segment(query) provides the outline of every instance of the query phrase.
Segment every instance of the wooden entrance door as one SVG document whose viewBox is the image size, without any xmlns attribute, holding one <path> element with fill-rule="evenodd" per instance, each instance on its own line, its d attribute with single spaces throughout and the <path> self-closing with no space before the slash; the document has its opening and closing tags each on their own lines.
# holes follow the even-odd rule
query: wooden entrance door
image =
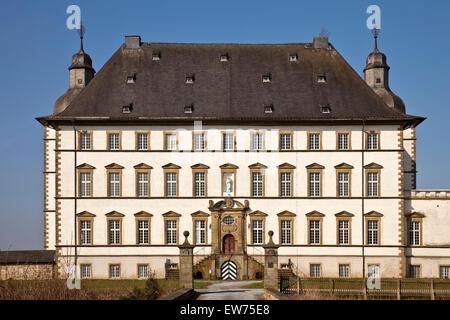
<svg viewBox="0 0 450 320">
<path fill-rule="evenodd" d="M 224 236 L 223 241 L 223 252 L 226 254 L 231 254 L 235 252 L 235 240 L 233 235 L 229 234 L 228 234 Z"/>
</svg>

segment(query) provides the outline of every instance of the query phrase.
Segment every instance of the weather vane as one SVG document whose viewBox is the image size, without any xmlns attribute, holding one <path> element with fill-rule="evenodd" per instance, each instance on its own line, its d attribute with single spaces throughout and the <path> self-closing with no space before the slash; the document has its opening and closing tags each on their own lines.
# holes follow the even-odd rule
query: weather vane
<svg viewBox="0 0 450 320">
<path fill-rule="evenodd" d="M 86 30 L 81 21 L 80 20 L 79 29 L 78 27 L 77 32 L 80 38 L 81 43 L 80 52 L 84 52 L 83 45 L 83 41 L 84 35 L 86 31 Z"/>
<path fill-rule="evenodd" d="M 375 47 L 374 51 L 377 52 L 378 52 L 377 41 L 377 39 L 379 35 L 381 30 L 378 27 L 377 29 L 377 25 L 374 25 L 373 29 L 371 31 L 374 37 L 375 41 Z"/>
</svg>

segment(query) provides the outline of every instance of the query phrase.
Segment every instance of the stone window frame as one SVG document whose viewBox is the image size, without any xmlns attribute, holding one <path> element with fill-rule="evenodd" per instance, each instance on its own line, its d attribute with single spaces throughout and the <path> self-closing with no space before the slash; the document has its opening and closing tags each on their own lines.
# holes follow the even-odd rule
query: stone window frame
<svg viewBox="0 0 450 320">
<path fill-rule="evenodd" d="M 381 150 L 380 136 L 381 138 L 380 130 L 372 130 L 368 131 L 365 131 L 365 150 Z M 369 149 L 368 146 L 368 135 L 371 134 L 376 134 L 377 136 L 377 149 Z"/>
<path fill-rule="evenodd" d="M 409 264 L 408 267 L 408 271 L 407 276 L 408 278 L 418 279 L 422 278 L 422 264 Z M 419 272 L 418 277 L 414 277 L 414 278 L 411 276 L 411 267 L 417 267 L 419 268 Z"/>
<path fill-rule="evenodd" d="M 193 130 L 192 133 L 192 146 L 191 150 L 194 152 L 202 152 L 208 150 L 207 143 L 207 131 L 205 130 Z M 203 135 L 204 143 L 204 148 L 202 149 L 195 149 L 195 135 L 198 135 L 196 134 L 201 134 Z M 177 140 L 178 142 L 178 139 Z"/>
<path fill-rule="evenodd" d="M 278 193 L 279 197 L 288 198 L 293 197 L 294 195 L 294 171 L 296 168 L 295 166 L 288 163 L 284 163 L 278 166 L 278 185 L 279 185 L 278 189 Z M 282 191 L 281 174 L 284 173 L 290 173 L 291 179 L 290 196 L 282 195 Z"/>
<path fill-rule="evenodd" d="M 150 246 L 151 244 L 151 221 L 153 216 L 152 214 L 145 211 L 140 211 L 134 214 L 135 218 L 135 222 L 136 228 L 135 226 L 136 234 L 136 245 L 143 246 Z M 139 243 L 139 221 L 148 221 L 148 243 Z"/>
<path fill-rule="evenodd" d="M 122 149 L 122 131 L 118 130 L 120 131 L 115 130 L 117 131 L 106 131 L 106 150 L 111 151 L 121 151 Z M 113 134 L 118 134 L 119 136 L 119 149 L 110 149 L 110 143 L 109 145 L 110 139 L 110 135 L 112 135 Z"/>
<path fill-rule="evenodd" d="M 335 165 L 336 173 L 336 197 L 341 198 L 351 198 L 352 194 L 351 189 L 352 191 L 351 175 L 352 177 L 352 169 L 354 169 L 354 167 L 346 163 L 342 163 L 336 166 Z M 348 173 L 348 178 L 349 176 L 348 183 L 348 195 L 346 196 L 340 196 L 339 193 L 339 173 Z"/>
<path fill-rule="evenodd" d="M 308 131 L 307 134 L 307 149 L 310 150 L 323 150 L 323 146 L 322 141 L 323 141 L 322 136 L 322 131 Z M 313 134 L 318 134 L 319 136 L 319 149 L 311 149 L 310 140 L 310 135 L 312 135 Z"/>
<path fill-rule="evenodd" d="M 192 166 L 191 165 L 192 173 L 192 196 L 196 198 L 204 198 L 208 196 L 208 171 L 210 167 L 201 163 L 199 163 Z M 195 193 L 195 174 L 197 173 L 204 173 L 205 179 L 205 194 L 201 196 L 197 196 Z"/>
<path fill-rule="evenodd" d="M 269 215 L 261 211 L 258 210 L 253 212 L 248 215 L 250 219 L 249 219 L 250 224 L 249 229 L 250 227 L 250 243 L 253 245 L 264 245 L 266 244 L 265 237 L 266 231 L 265 233 L 266 227 L 265 229 L 266 221 L 266 217 Z M 254 244 L 253 237 L 253 221 L 262 221 L 262 242 L 261 244 L 255 243 Z"/>
<path fill-rule="evenodd" d="M 197 211 L 191 214 L 192 220 L 192 234 L 193 236 L 192 241 L 194 245 L 207 245 L 209 244 L 208 240 L 208 219 L 210 215 L 207 213 L 200 210 Z M 196 230 L 196 221 L 205 221 L 205 243 L 196 243 L 196 237 L 197 239 Z"/>
<path fill-rule="evenodd" d="M 153 167 L 144 163 L 140 163 L 140 164 L 134 166 L 135 172 L 135 196 L 138 198 L 150 198 L 151 196 L 151 171 Z M 148 195 L 146 196 L 139 196 L 139 191 L 138 193 L 139 187 L 139 183 L 138 179 L 139 173 L 147 173 L 148 175 L 148 189 L 147 191 Z"/>
<path fill-rule="evenodd" d="M 179 222 L 181 216 L 182 215 L 173 211 L 169 211 L 163 214 L 162 213 L 164 223 L 163 226 L 164 245 L 171 246 L 175 246 L 179 245 L 180 241 L 179 230 L 180 229 Z M 176 243 L 174 244 L 168 244 L 167 241 L 167 233 L 166 222 L 169 221 L 176 221 L 176 228 L 177 226 L 176 235 Z"/>
<path fill-rule="evenodd" d="M 266 145 L 266 140 L 265 131 L 263 130 L 254 130 L 250 131 L 250 143 L 249 150 L 250 150 L 254 152 L 264 151 L 267 150 Z M 257 134 L 261 135 L 262 138 L 261 149 L 254 149 L 253 146 L 253 136 Z"/>
<path fill-rule="evenodd" d="M 234 186 L 233 184 L 234 190 L 234 196 L 237 196 L 237 169 L 239 169 L 239 167 L 233 164 L 227 163 L 225 164 L 220 166 L 221 172 L 221 195 L 223 195 L 224 191 L 224 182 L 225 184 L 224 178 L 224 174 L 227 173 L 232 173 L 234 177 L 234 182 L 233 180 Z"/>
<path fill-rule="evenodd" d="M 121 279 L 122 277 L 122 272 L 121 263 L 108 263 L 108 279 Z M 111 266 L 113 266 L 114 265 L 118 265 L 119 267 L 119 277 L 111 277 Z"/>
<path fill-rule="evenodd" d="M 323 243 L 323 219 L 326 215 L 322 213 L 314 210 L 314 211 L 310 212 L 305 215 L 307 219 L 307 223 L 306 225 L 307 229 L 307 233 L 308 245 L 314 245 L 312 246 L 322 245 Z M 311 236 L 310 231 L 311 233 L 311 229 L 310 222 L 312 221 L 319 221 L 319 243 L 312 243 L 311 240 Z"/>
<path fill-rule="evenodd" d="M 364 214 L 365 224 L 365 245 L 370 246 L 379 246 L 381 245 L 382 235 L 382 218 L 384 215 L 378 212 L 374 211 L 370 211 L 370 212 Z M 369 236 L 368 223 L 370 221 L 378 221 L 377 243 L 378 244 L 369 244 L 368 240 Z"/>
<path fill-rule="evenodd" d="M 77 131 L 77 144 L 78 144 L 76 149 L 80 151 L 84 151 L 93 150 L 93 131 L 91 130 L 81 130 Z M 82 149 L 81 146 L 81 135 L 83 134 L 89 134 L 90 136 L 90 148 L 88 149 Z"/>
<path fill-rule="evenodd" d="M 296 243 L 295 224 L 295 222 L 296 214 L 287 210 L 285 210 L 277 214 L 278 218 L 279 238 L 279 245 L 282 246 L 287 246 L 292 245 Z M 282 236 L 281 221 L 283 220 L 287 220 L 291 221 L 291 242 L 289 243 L 283 244 L 282 241 Z"/>
<path fill-rule="evenodd" d="M 125 215 L 119 212 L 115 211 L 112 211 L 106 214 L 105 213 L 106 219 L 106 224 L 107 230 L 106 234 L 107 238 L 107 242 L 106 243 L 111 246 L 120 245 L 124 244 L 123 243 L 123 217 L 125 217 Z M 119 221 L 119 244 L 111 244 L 110 241 L 110 227 L 109 222 L 112 221 Z"/>
<path fill-rule="evenodd" d="M 221 131 L 221 150 L 224 152 L 236 151 L 237 149 L 236 132 L 235 130 L 229 130 L 231 131 L 223 130 L 225 131 Z M 232 134 L 233 136 L 233 149 L 231 150 L 225 150 L 224 145 L 224 135 L 226 134 Z"/>
<path fill-rule="evenodd" d="M 342 211 L 340 212 L 335 214 L 336 220 L 336 244 L 339 246 L 345 246 L 352 245 L 352 219 L 355 215 L 346 211 Z M 348 221 L 348 243 L 346 244 L 340 244 L 339 241 L 339 222 L 342 221 Z"/>
<path fill-rule="evenodd" d="M 309 198 L 322 198 L 323 196 L 323 170 L 326 168 L 320 164 L 314 163 L 307 166 L 306 165 L 307 173 L 307 194 Z M 312 196 L 310 191 L 310 173 L 319 173 L 320 180 L 319 181 L 319 196 Z"/>
<path fill-rule="evenodd" d="M 255 198 L 261 198 L 265 197 L 265 171 L 268 167 L 258 162 L 248 166 L 250 167 L 249 168 L 250 190 L 250 197 Z M 261 173 L 262 179 L 262 195 L 260 196 L 254 196 L 253 193 L 253 173 Z"/>
<path fill-rule="evenodd" d="M 93 184 L 94 178 L 93 180 L 94 170 L 96 168 L 86 163 L 82 163 L 84 164 L 79 165 L 76 167 L 77 171 L 77 175 L 78 181 L 77 185 L 78 185 L 77 191 L 78 193 L 78 197 L 87 198 L 93 197 Z M 90 196 L 81 196 L 81 173 L 90 173 Z"/>
<path fill-rule="evenodd" d="M 380 165 L 373 162 L 369 164 L 364 166 L 365 176 L 365 196 L 369 198 L 380 198 L 381 196 L 381 170 L 384 167 Z M 369 182 L 368 177 L 369 173 L 377 173 L 378 182 L 377 191 L 377 195 L 375 196 L 369 196 Z"/>
<path fill-rule="evenodd" d="M 341 279 L 350 279 L 351 277 L 351 273 L 352 275 L 351 270 L 352 270 L 351 267 L 351 263 L 349 262 L 338 262 L 338 278 Z M 341 277 L 340 269 L 341 265 L 347 265 L 348 267 L 348 277 Z"/>
<path fill-rule="evenodd" d="M 407 245 L 410 246 L 415 247 L 424 245 L 423 244 L 423 220 L 425 217 L 425 215 L 421 213 L 416 212 L 412 212 L 412 213 L 406 215 L 407 229 Z M 412 222 L 419 222 L 419 244 L 411 244 L 410 233 L 410 223 Z"/>
<path fill-rule="evenodd" d="M 352 132 L 350 131 L 336 131 L 336 150 L 341 151 L 347 151 L 352 150 L 351 137 Z M 346 149 L 340 149 L 339 146 L 339 135 L 341 134 L 347 134 L 348 136 L 348 148 Z"/>
<path fill-rule="evenodd" d="M 135 131 L 135 150 L 138 151 L 146 151 L 151 150 L 151 142 L 150 138 L 151 136 L 151 132 L 149 131 Z M 146 134 L 147 136 L 147 149 L 139 149 L 138 136 L 141 134 Z"/>
<path fill-rule="evenodd" d="M 136 272 L 137 279 L 148 279 L 150 276 L 151 271 L 150 268 L 150 264 L 146 263 L 137 263 L 136 267 L 137 269 L 136 268 L 137 274 Z M 147 266 L 147 277 L 139 277 L 139 267 L 142 266 Z"/>
<path fill-rule="evenodd" d="M 322 263 L 318 262 L 310 262 L 309 265 L 309 278 L 316 279 L 324 278 L 323 277 L 323 270 Z M 319 270 L 320 274 L 319 277 L 312 277 L 311 274 L 311 269 L 312 265 L 319 265 Z"/>
<path fill-rule="evenodd" d="M 164 197 L 166 198 L 174 198 L 179 197 L 179 170 L 182 168 L 176 164 L 170 163 L 163 166 L 162 165 L 163 170 L 164 188 Z M 175 173 L 176 175 L 176 194 L 175 196 L 171 196 L 169 197 L 167 194 L 167 181 L 166 174 L 168 173 Z"/>
<path fill-rule="evenodd" d="M 80 263 L 80 279 L 91 279 L 93 278 L 93 274 L 92 263 Z M 89 266 L 90 274 L 90 276 L 88 277 L 83 277 L 82 274 L 82 266 L 85 266 L 83 265 L 88 266 Z"/>
<path fill-rule="evenodd" d="M 122 197 L 122 189 L 123 184 L 122 177 L 122 171 L 124 167 L 115 163 L 108 164 L 110 165 L 105 166 L 106 170 L 106 179 L 107 189 L 106 187 L 107 193 L 107 197 L 110 198 L 118 198 Z M 110 176 L 109 178 L 110 173 L 119 173 L 119 196 L 111 196 L 110 183 Z"/>
<path fill-rule="evenodd" d="M 285 151 L 294 150 L 294 132 L 292 131 L 279 131 L 279 136 L 278 140 L 279 146 L 279 151 Z M 288 149 L 282 149 L 281 146 L 281 136 L 284 135 L 290 135 L 290 148 Z"/>
<path fill-rule="evenodd" d="M 94 243 L 94 218 L 97 216 L 87 211 L 83 211 L 77 214 L 76 213 L 77 219 L 77 229 L 78 233 L 77 237 L 78 245 L 81 246 L 92 246 Z M 91 223 L 91 240 L 89 244 L 81 244 L 81 221 L 90 221 Z"/>
<path fill-rule="evenodd" d="M 440 264 L 439 263 L 438 268 L 439 279 L 450 279 L 450 268 L 450 264 Z M 448 272 L 447 277 L 442 277 L 441 268 L 447 268 L 449 269 Z"/>
<path fill-rule="evenodd" d="M 178 131 L 164 131 L 163 134 L 163 150 L 166 151 L 178 151 L 179 149 L 179 136 Z M 175 135 L 176 139 L 176 148 L 175 150 L 171 150 L 167 148 L 167 136 L 169 135 Z"/>
</svg>

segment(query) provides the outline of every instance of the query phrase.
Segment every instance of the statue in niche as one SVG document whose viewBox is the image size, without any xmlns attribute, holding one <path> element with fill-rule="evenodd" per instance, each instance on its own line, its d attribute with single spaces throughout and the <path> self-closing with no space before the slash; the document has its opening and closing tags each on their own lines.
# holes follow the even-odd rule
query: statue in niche
<svg viewBox="0 0 450 320">
<path fill-rule="evenodd" d="M 233 182 L 230 176 L 229 175 L 226 179 L 225 188 L 225 192 L 228 193 L 232 193 L 232 188 Z"/>
</svg>

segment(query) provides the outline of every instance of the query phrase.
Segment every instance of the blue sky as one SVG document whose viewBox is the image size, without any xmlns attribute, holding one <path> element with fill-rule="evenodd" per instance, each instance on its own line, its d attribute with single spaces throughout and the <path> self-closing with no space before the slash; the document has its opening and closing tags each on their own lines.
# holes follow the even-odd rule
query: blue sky
<svg viewBox="0 0 450 320">
<path fill-rule="evenodd" d="M 372 4 L 380 5 L 382 12 L 382 29 L 379 46 L 387 56 L 391 71 L 390 87 L 405 101 L 408 113 L 429 118 L 418 129 L 418 188 L 450 188 L 450 132 L 448 123 L 450 116 L 450 23 L 448 17 L 450 2 L 446 0 L 422 1 L 369 1 L 361 0 L 331 1 L 264 1 L 173 0 L 169 1 L 28 1 L 3 1 L 0 13 L 0 59 L 2 74 L 0 78 L 1 134 L 0 144 L 3 155 L 0 159 L 0 249 L 41 249 L 43 244 L 43 220 L 42 216 L 43 198 L 43 128 L 34 118 L 52 113 L 54 101 L 67 90 L 69 81 L 68 67 L 72 56 L 79 48 L 79 41 L 75 31 L 66 29 L 66 8 L 73 3 L 81 6 L 83 22 L 86 26 L 85 49 L 92 57 L 97 72 L 124 40 L 124 34 L 140 34 L 144 42 L 274 43 L 309 42 L 325 28 L 330 34 L 330 40 L 357 72 L 362 73 L 367 55 L 373 48 L 373 41 L 366 25 L 366 8 Z"/>
</svg>

